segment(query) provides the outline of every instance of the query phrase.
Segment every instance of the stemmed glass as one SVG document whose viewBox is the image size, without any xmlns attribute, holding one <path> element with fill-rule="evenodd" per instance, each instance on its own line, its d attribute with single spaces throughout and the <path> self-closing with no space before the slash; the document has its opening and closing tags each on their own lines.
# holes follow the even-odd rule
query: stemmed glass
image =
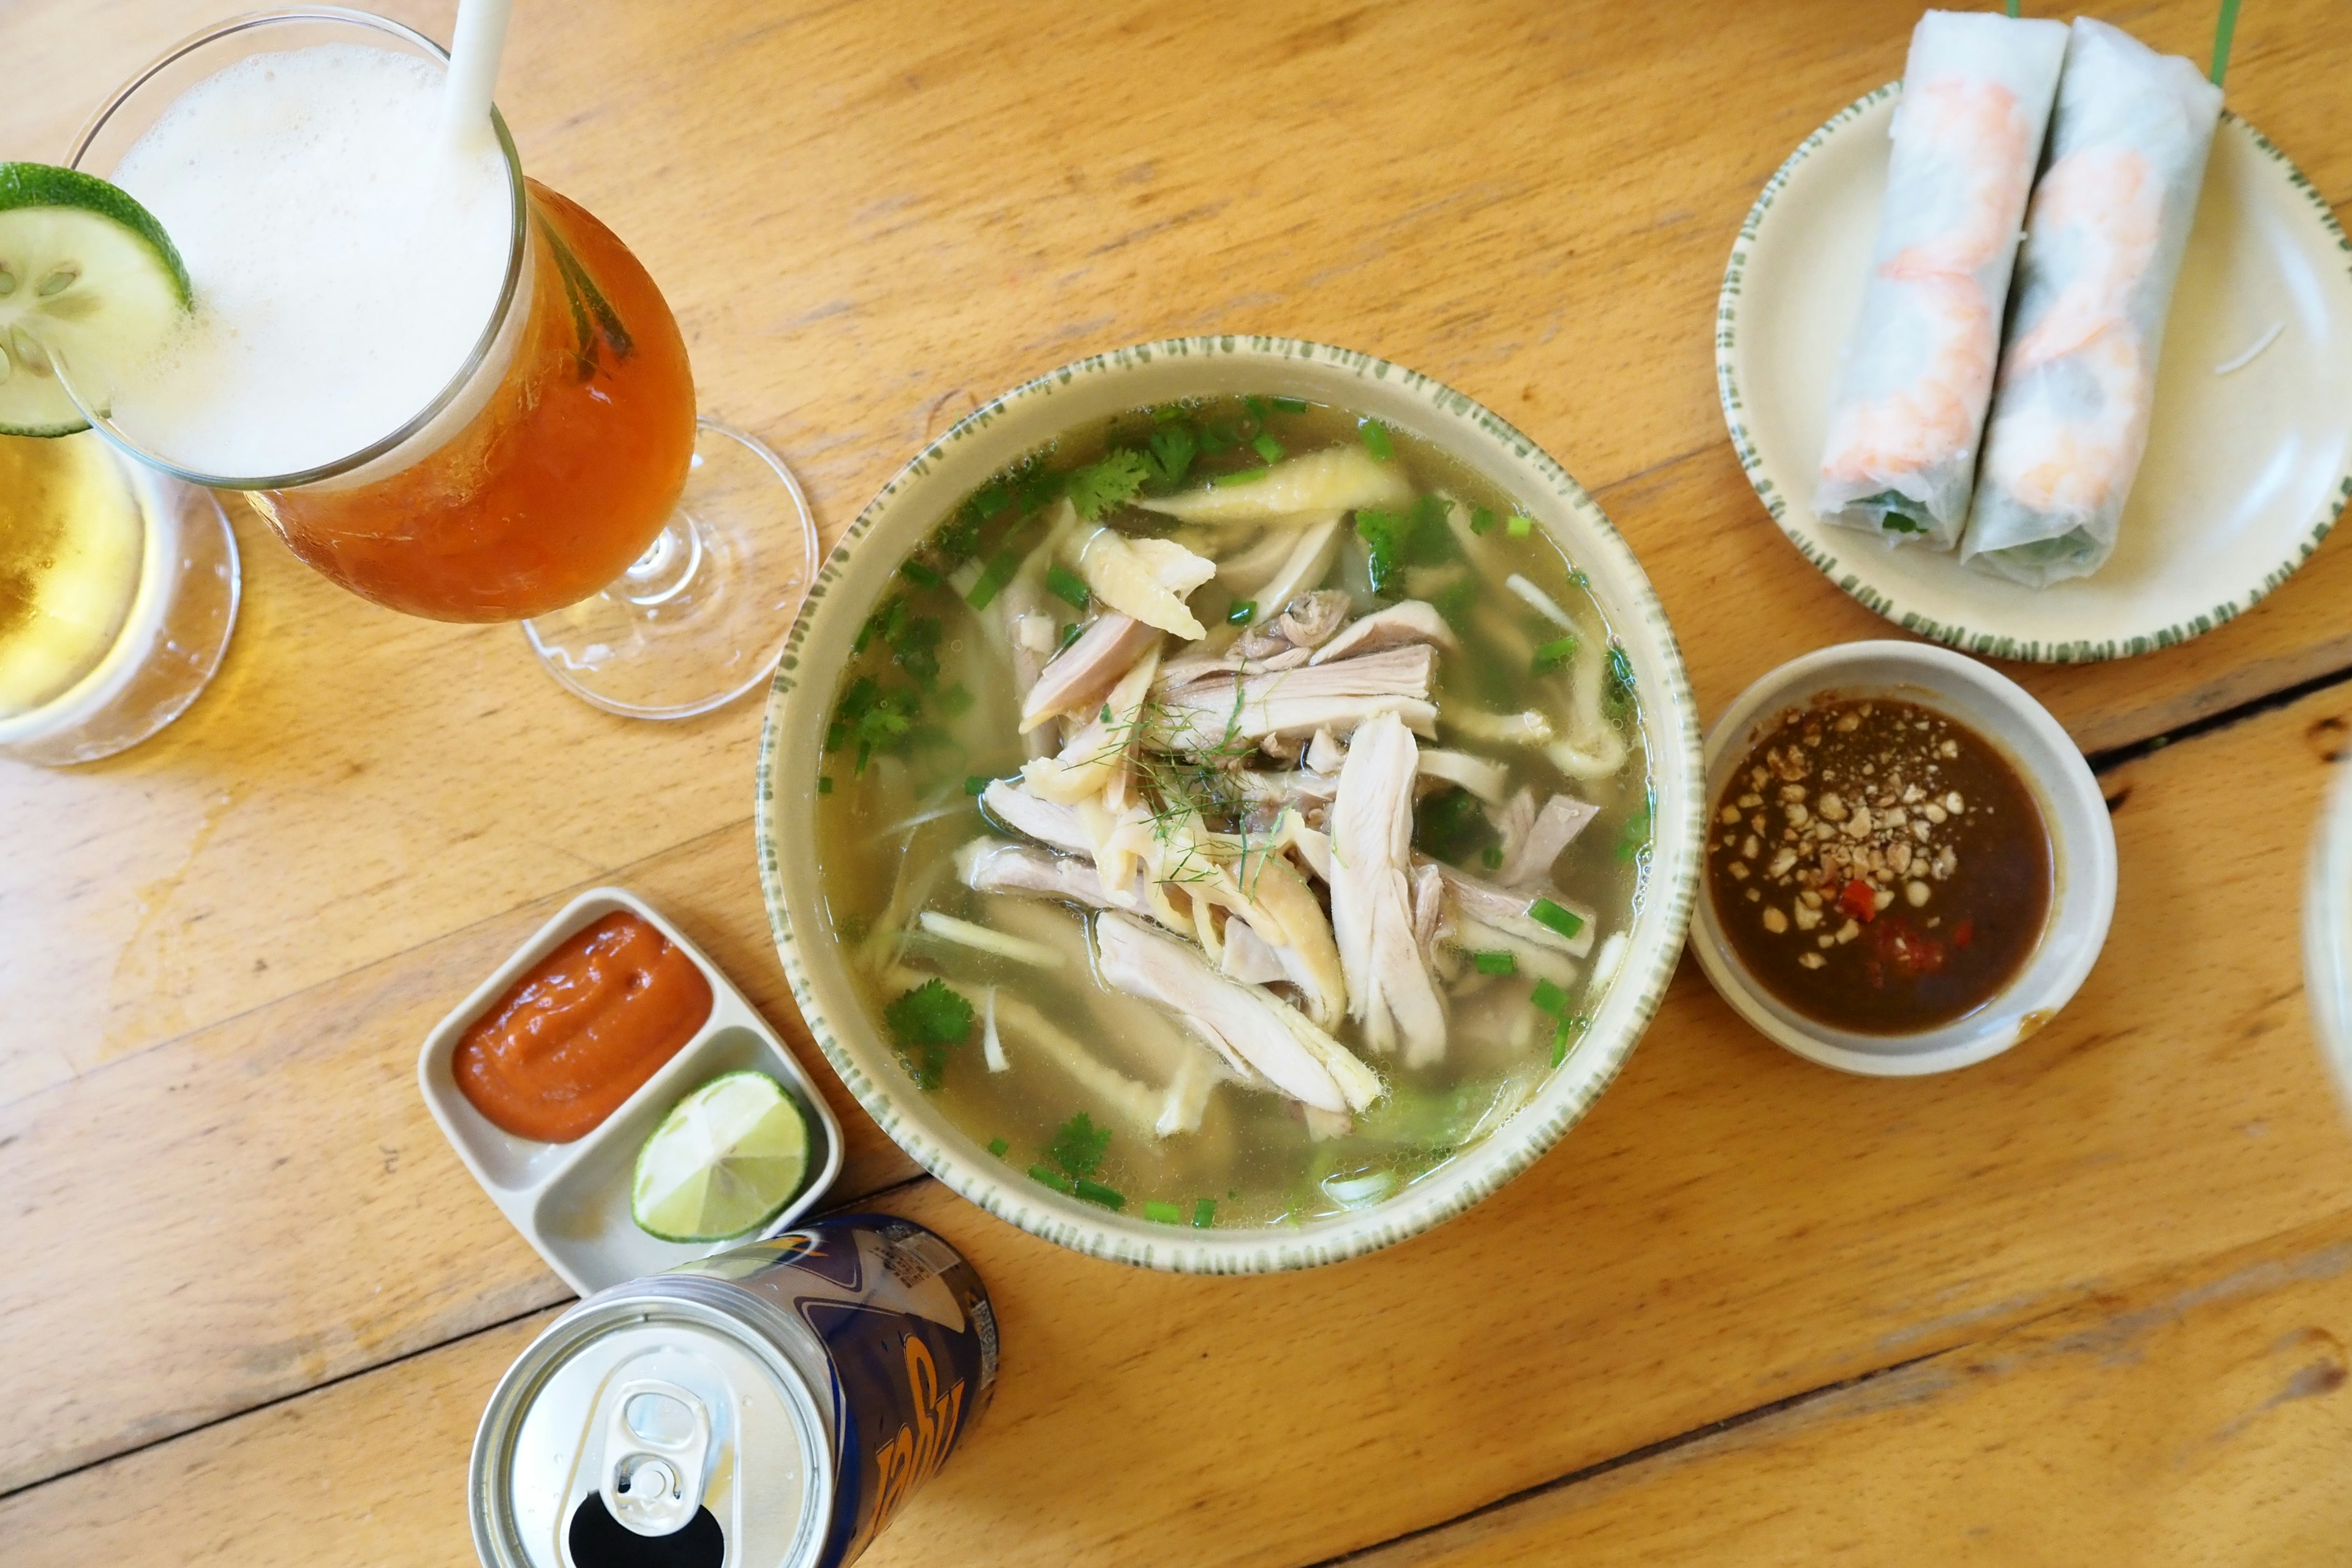
<svg viewBox="0 0 2352 1568">
<path fill-rule="evenodd" d="M 610 231 L 580 206 L 525 176 L 504 121 L 491 115 L 510 189 L 511 230 L 499 300 L 465 363 L 430 404 L 359 450 L 306 471 L 265 475 L 206 472 L 170 460 L 85 405 L 96 428 L 143 464 L 194 487 L 245 491 L 278 536 L 305 562 L 356 594 L 407 614 L 454 621 L 520 620 L 541 663 L 563 687 L 603 709 L 635 717 L 677 718 L 708 711 L 760 685 L 772 667 L 817 560 L 817 536 L 804 497 L 782 461 L 753 437 L 698 415 L 685 347 L 672 314 L 646 270 Z M 325 44 L 357 44 L 415 55 L 446 69 L 447 52 L 415 30 L 368 13 L 314 5 L 234 18 L 173 47 L 117 91 L 78 138 L 69 163 L 103 178 L 186 89 L 244 58 Z"/>
</svg>

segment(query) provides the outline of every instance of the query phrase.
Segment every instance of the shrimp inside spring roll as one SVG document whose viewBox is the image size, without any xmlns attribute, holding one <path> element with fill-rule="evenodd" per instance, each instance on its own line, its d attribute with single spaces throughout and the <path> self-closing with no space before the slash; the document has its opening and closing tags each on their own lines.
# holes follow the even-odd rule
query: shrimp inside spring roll
<svg viewBox="0 0 2352 1568">
<path fill-rule="evenodd" d="M 1915 29 L 1895 122 L 1887 190 L 1869 280 L 1845 354 L 1813 506 L 1822 521 L 1897 542 L 1952 550 L 1967 519 L 2018 237 L 2058 85 L 2068 34 L 2063 23 L 1929 10 Z"/>
<path fill-rule="evenodd" d="M 2082 18 L 2074 25 L 2052 132 L 2050 163 L 2034 193 L 2021 256 L 2019 283 L 1963 557 L 1975 565 L 2035 587 L 2095 572 L 2109 558 L 2147 442 L 2161 341 L 2223 98 L 2188 59 L 2159 55 L 2112 26 Z"/>
</svg>

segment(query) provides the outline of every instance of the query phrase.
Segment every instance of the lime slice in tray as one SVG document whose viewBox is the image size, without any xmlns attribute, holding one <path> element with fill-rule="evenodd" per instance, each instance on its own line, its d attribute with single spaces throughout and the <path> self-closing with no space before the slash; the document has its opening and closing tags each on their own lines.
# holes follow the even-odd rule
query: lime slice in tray
<svg viewBox="0 0 2352 1568">
<path fill-rule="evenodd" d="M 805 1115 L 773 1077 L 747 1069 L 724 1075 L 690 1092 L 672 1109 L 639 1152 L 633 1180 L 632 1214 L 638 1226 L 662 1240 L 707 1243 L 742 1236 L 774 1218 L 800 1190 L 806 1174 L 809 1140 Z"/>
<path fill-rule="evenodd" d="M 89 421 L 66 391 L 58 372 L 62 364 L 83 395 L 105 412 L 119 369 L 155 349 L 192 307 L 190 283 L 178 252 L 153 216 L 120 188 L 83 173 L 37 163 L 0 163 L 0 435 L 56 437 L 89 428 Z"/>
</svg>

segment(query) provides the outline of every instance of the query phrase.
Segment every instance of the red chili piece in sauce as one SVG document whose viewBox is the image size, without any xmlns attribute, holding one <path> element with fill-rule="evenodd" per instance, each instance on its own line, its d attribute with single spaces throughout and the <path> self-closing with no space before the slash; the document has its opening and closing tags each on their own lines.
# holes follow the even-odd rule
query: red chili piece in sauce
<svg viewBox="0 0 2352 1568">
<path fill-rule="evenodd" d="M 711 1013 L 712 993 L 708 980 L 689 957 L 642 918 L 619 910 L 578 931 L 530 971 L 467 1029 L 453 1054 L 452 1069 L 461 1092 L 487 1120 L 513 1135 L 550 1142 L 570 1142 L 595 1128 L 693 1037 Z"/>
</svg>

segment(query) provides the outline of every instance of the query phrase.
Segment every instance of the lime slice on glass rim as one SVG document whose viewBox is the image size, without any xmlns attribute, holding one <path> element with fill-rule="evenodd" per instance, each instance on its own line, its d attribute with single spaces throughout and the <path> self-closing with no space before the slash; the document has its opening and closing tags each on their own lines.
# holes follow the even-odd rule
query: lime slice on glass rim
<svg viewBox="0 0 2352 1568">
<path fill-rule="evenodd" d="M 632 1186 L 632 1216 L 641 1228 L 662 1240 L 708 1243 L 740 1237 L 775 1218 L 800 1191 L 807 1171 L 809 1137 L 805 1115 L 775 1078 L 754 1069 L 724 1074 L 693 1090 L 674 1106 L 637 1154 Z"/>
<path fill-rule="evenodd" d="M 89 420 L 67 391 L 58 373 L 61 363 L 100 414 L 107 413 L 120 368 L 153 350 L 192 307 L 191 286 L 180 255 L 154 216 L 117 186 L 78 171 L 35 163 L 0 162 L 0 435 L 57 437 L 89 429 Z"/>
</svg>

